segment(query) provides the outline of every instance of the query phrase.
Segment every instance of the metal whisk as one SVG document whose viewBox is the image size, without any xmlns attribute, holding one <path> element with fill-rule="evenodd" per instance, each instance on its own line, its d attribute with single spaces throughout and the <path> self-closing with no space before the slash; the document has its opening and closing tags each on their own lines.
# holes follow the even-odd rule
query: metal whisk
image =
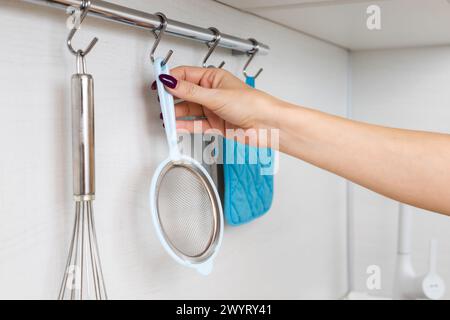
<svg viewBox="0 0 450 320">
<path fill-rule="evenodd" d="M 71 88 L 72 112 L 72 132 L 73 182 L 75 206 L 75 222 L 65 272 L 58 297 L 61 301 L 66 299 L 77 300 L 103 300 L 107 298 L 99 254 L 94 221 L 93 201 L 95 197 L 95 139 L 94 116 L 94 86 L 92 76 L 86 73 L 85 55 L 93 48 L 98 39 L 94 39 L 85 51 L 81 50 L 75 51 L 71 45 L 71 41 L 77 30 L 75 27 L 71 32 L 67 41 L 68 46 L 71 52 L 76 54 L 77 68 L 77 73 L 72 76 Z M 90 1 L 83 2 L 80 23 L 86 16 Z"/>
<path fill-rule="evenodd" d="M 93 216 L 93 211 L 92 201 L 76 201 L 76 212 L 75 221 L 66 269 L 58 298 L 60 300 L 107 300 L 107 295 L 101 265 L 97 243 L 95 227 Z"/>
</svg>

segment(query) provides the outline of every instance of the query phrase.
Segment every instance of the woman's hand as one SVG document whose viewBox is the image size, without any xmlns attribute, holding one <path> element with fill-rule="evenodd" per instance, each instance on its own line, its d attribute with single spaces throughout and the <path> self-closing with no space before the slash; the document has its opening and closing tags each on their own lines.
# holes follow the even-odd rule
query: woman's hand
<svg viewBox="0 0 450 320">
<path fill-rule="evenodd" d="M 191 117 L 205 117 L 200 126 L 193 121 L 187 121 L 181 120 L 177 121 L 177 128 L 186 130 L 195 133 L 212 129 L 218 130 L 222 135 L 227 136 L 227 129 L 242 129 L 246 132 L 253 130 L 267 127 L 262 119 L 268 119 L 278 101 L 269 95 L 250 87 L 233 75 L 225 70 L 213 68 L 187 67 L 183 66 L 171 70 L 171 75 L 161 75 L 160 79 L 168 91 L 176 97 L 185 101 L 176 105 L 176 118 Z M 246 142 L 237 137 L 237 141 Z"/>
</svg>

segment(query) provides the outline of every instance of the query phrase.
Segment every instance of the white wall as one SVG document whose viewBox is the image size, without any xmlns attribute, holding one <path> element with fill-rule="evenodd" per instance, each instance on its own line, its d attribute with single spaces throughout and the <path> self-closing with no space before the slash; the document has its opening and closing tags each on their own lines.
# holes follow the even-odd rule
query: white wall
<svg viewBox="0 0 450 320">
<path fill-rule="evenodd" d="M 159 118 L 159 108 L 149 86 L 154 79 L 148 55 L 153 42 L 152 33 L 89 18 L 74 43 L 84 46 L 94 35 L 100 38 L 99 44 L 87 58 L 89 72 L 93 74 L 96 82 L 97 176 L 97 198 L 95 205 L 99 240 L 105 276 L 111 298 L 135 298 L 148 299 L 171 298 L 337 298 L 345 292 L 345 197 L 344 180 L 283 155 L 276 181 L 276 194 L 273 209 L 265 218 L 244 227 L 226 229 L 223 248 L 217 259 L 214 273 L 206 279 L 179 266 L 170 259 L 157 241 L 151 223 L 147 196 L 150 178 L 157 165 L 166 155 L 164 135 Z M 27 4 L 14 0 L 1 1 L 0 9 L 2 49 L 0 56 L 0 151 L 0 298 L 51 299 L 56 297 L 63 271 L 74 214 L 71 193 L 71 132 L 68 83 L 76 63 L 65 47 L 66 33 L 64 12 Z M 143 0 L 113 1 L 148 12 L 163 11 L 171 18 L 207 27 L 214 26 L 227 33 L 259 39 L 273 47 L 270 56 L 257 58 L 253 67 L 264 66 L 265 70 L 258 83 L 260 88 L 290 101 L 311 106 L 319 106 L 324 111 L 344 115 L 346 106 L 348 55 L 345 51 L 211 1 L 201 0 L 173 0 L 169 1 Z M 199 64 L 207 46 L 169 37 L 163 41 L 161 52 L 169 48 L 176 50 L 171 64 Z M 245 58 L 232 57 L 229 51 L 222 50 L 213 59 L 226 59 L 228 69 L 239 75 Z"/>
<path fill-rule="evenodd" d="M 382 125 L 422 130 L 450 133 L 450 47 L 434 47 L 428 48 L 385 51 L 361 52 L 352 53 L 353 115 L 356 119 Z M 356 286 L 359 291 L 366 291 L 366 268 L 370 265 L 379 265 L 382 269 L 382 290 L 372 294 L 391 295 L 395 262 L 397 235 L 397 203 L 359 187 L 355 187 L 354 200 L 356 260 L 355 265 Z M 450 288 L 450 218 L 421 210 L 415 210 L 414 224 L 413 257 L 417 272 L 427 271 L 429 240 L 434 236 L 440 241 L 438 269 Z M 450 289 L 444 298 L 450 299 Z"/>
</svg>

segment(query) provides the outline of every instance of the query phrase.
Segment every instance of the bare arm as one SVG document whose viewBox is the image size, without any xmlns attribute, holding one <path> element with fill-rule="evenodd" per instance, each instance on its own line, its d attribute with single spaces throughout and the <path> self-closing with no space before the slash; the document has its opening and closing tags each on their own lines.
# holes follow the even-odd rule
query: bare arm
<svg viewBox="0 0 450 320">
<path fill-rule="evenodd" d="M 315 111 L 288 105 L 283 105 L 276 120 L 278 125 L 282 124 L 280 132 L 280 149 L 284 152 L 348 179 L 371 190 L 401 202 L 426 209 L 450 215 L 450 136 L 442 134 L 387 128 L 349 120 Z"/>
<path fill-rule="evenodd" d="M 163 81 L 170 92 L 187 101 L 177 106 L 177 116 L 207 116 L 203 123 L 202 129 L 216 128 L 225 134 L 226 129 L 241 128 L 245 130 L 256 129 L 279 129 L 280 139 L 279 147 L 281 151 L 336 174 L 395 200 L 425 209 L 450 215 L 450 135 L 389 128 L 353 121 L 284 102 L 255 89 L 250 88 L 226 71 L 188 67 L 179 67 L 170 72 L 176 78 Z M 194 126 L 192 121 L 179 121 L 178 127 L 194 131 Z"/>
</svg>

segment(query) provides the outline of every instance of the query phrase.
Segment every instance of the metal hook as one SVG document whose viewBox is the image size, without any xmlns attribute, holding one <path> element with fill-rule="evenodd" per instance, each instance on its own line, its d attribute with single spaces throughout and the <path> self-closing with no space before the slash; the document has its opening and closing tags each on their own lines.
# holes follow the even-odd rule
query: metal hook
<svg viewBox="0 0 450 320">
<path fill-rule="evenodd" d="M 166 17 L 163 13 L 159 12 L 155 14 L 159 17 L 161 21 L 161 25 L 157 28 L 153 30 L 152 31 L 156 39 L 152 48 L 150 56 L 152 62 L 154 63 L 155 61 L 155 54 L 156 50 L 159 45 L 162 38 L 167 29 L 168 21 L 167 17 Z M 173 50 L 170 50 L 166 56 L 162 63 L 163 66 L 167 64 L 173 54 Z M 156 32 L 159 31 L 159 33 Z"/>
<path fill-rule="evenodd" d="M 254 44 L 254 48 L 246 53 L 250 57 L 244 67 L 243 72 L 244 76 L 249 77 L 253 77 L 249 75 L 248 74 L 247 70 L 250 64 L 253 60 L 256 55 L 259 51 L 260 47 L 259 43 L 256 39 L 250 38 L 252 39 L 248 39 Z M 261 68 L 253 78 L 255 79 L 262 73 L 264 69 L 262 68 Z"/>
<path fill-rule="evenodd" d="M 67 40 L 67 44 L 69 51 L 73 54 L 77 56 L 77 55 L 81 54 L 81 56 L 85 56 L 91 51 L 98 41 L 98 38 L 96 37 L 92 40 L 88 47 L 84 50 L 75 50 L 72 45 L 72 41 L 74 36 L 80 27 L 87 15 L 89 11 L 92 2 L 84 0 L 81 5 L 80 8 L 82 11 L 82 15 L 81 13 L 79 25 L 75 25 L 70 32 L 68 37 Z"/>
<path fill-rule="evenodd" d="M 211 30 L 214 34 L 214 38 L 212 41 L 207 43 L 209 50 L 203 61 L 203 64 L 202 64 L 204 68 L 212 68 L 216 67 L 212 65 L 208 66 L 207 67 L 207 62 L 212 54 L 220 43 L 222 37 L 221 32 L 217 29 L 213 27 L 210 27 L 209 30 Z M 223 60 L 222 62 L 218 67 L 220 70 L 226 64 Z"/>
<path fill-rule="evenodd" d="M 76 63 L 76 69 L 78 74 L 86 74 L 86 66 L 85 55 L 84 57 L 81 50 L 79 50 L 77 54 Z"/>
</svg>

